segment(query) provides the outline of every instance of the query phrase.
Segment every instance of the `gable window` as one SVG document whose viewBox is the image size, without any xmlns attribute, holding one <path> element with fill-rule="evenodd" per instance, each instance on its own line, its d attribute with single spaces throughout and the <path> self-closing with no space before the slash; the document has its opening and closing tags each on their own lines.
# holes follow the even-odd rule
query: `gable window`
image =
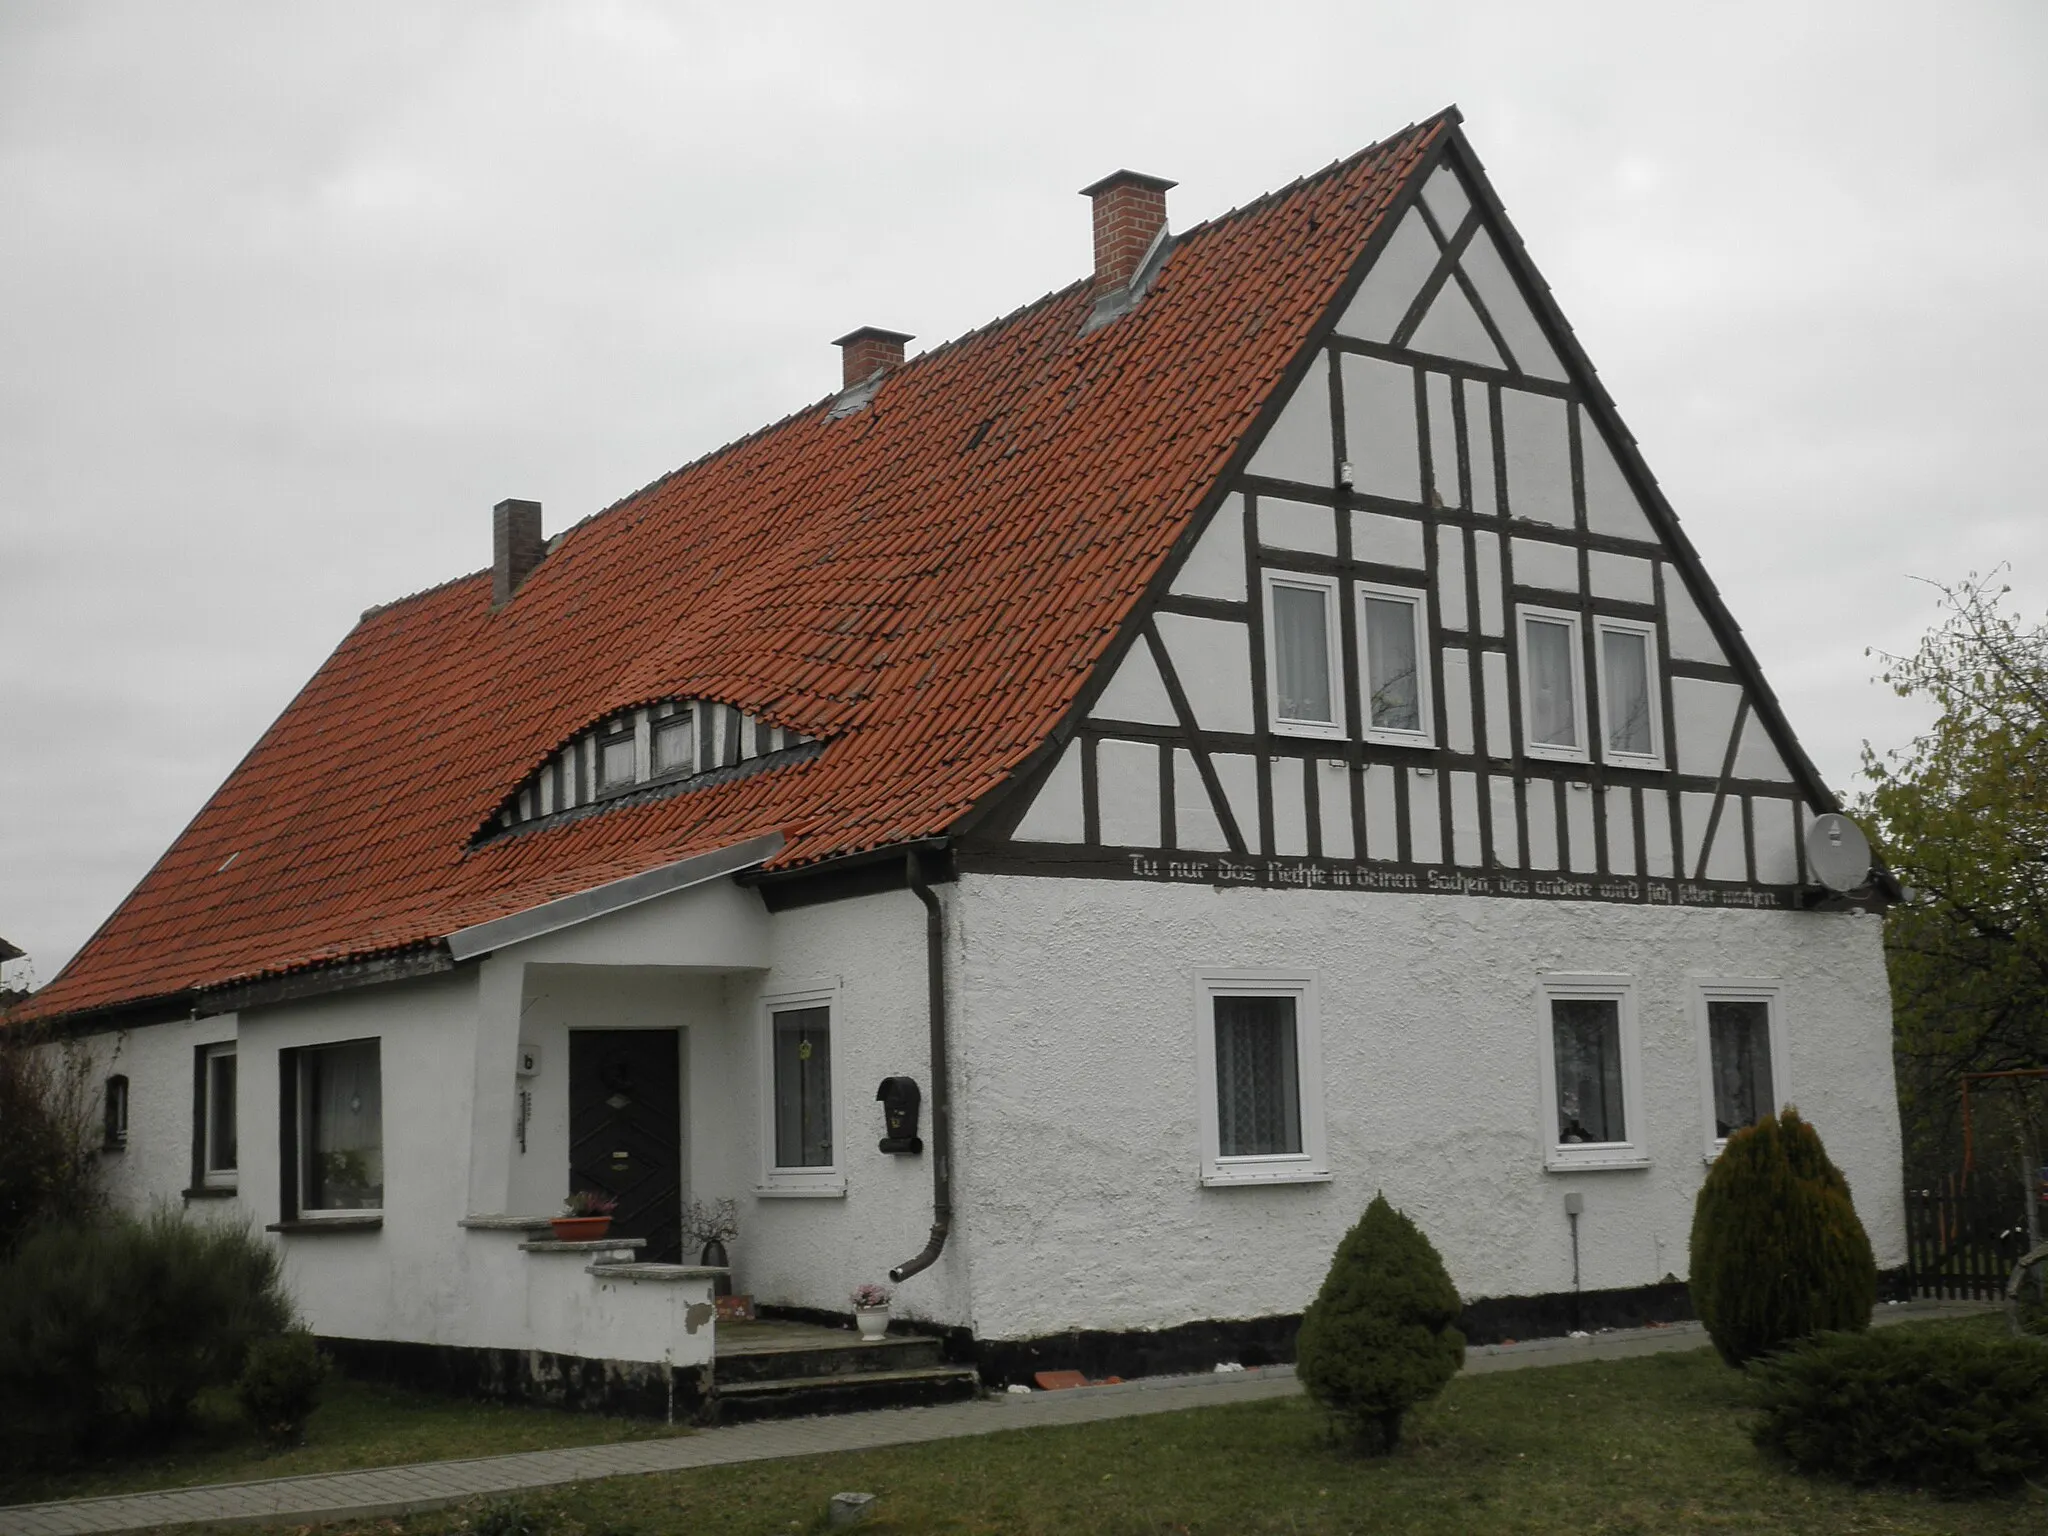
<svg viewBox="0 0 2048 1536">
<path fill-rule="evenodd" d="M 113 1074 L 106 1079 L 104 1087 L 103 1118 L 103 1150 L 111 1151 L 122 1150 L 127 1145 L 129 1081 L 124 1074 Z"/>
<path fill-rule="evenodd" d="M 653 770 L 655 774 L 687 773 L 696 771 L 697 753 L 693 714 L 685 710 L 656 720 L 653 724 Z"/>
<path fill-rule="evenodd" d="M 1661 755 L 1654 626 L 1646 623 L 1603 617 L 1595 619 L 1604 756 L 1609 760 L 1647 766 L 1661 765 Z"/>
<path fill-rule="evenodd" d="M 379 1040 L 367 1039 L 300 1049 L 287 1055 L 285 1090 L 292 1096 L 295 1126 L 293 1182 L 298 1216 L 312 1218 L 380 1212 L 384 1201 L 384 1163 L 381 1132 L 381 1068 Z"/>
<path fill-rule="evenodd" d="M 1433 740 L 1433 711 L 1429 685 L 1425 596 L 1420 591 L 1362 583 L 1360 637 L 1366 739 L 1388 743 L 1429 746 Z"/>
<path fill-rule="evenodd" d="M 1588 758 L 1578 616 L 1564 611 L 1524 608 L 1520 612 L 1524 750 L 1529 756 L 1580 761 Z"/>
<path fill-rule="evenodd" d="M 1786 1099 L 1778 1008 L 1779 984 L 1767 981 L 1696 981 L 1695 1006 L 1703 1073 L 1708 1155 L 1713 1155 L 1732 1133 L 1772 1113 Z"/>
<path fill-rule="evenodd" d="M 196 1052 L 193 1187 L 201 1189 L 232 1190 L 237 1184 L 237 1047 L 233 1041 L 200 1046 Z"/>
<path fill-rule="evenodd" d="M 1230 970 L 1205 972 L 1198 977 L 1197 1035 L 1203 1145 L 1201 1180 L 1210 1185 L 1320 1180 L 1329 1178 L 1323 1139 L 1319 1039 L 1314 976 L 1305 973 Z"/>
<path fill-rule="evenodd" d="M 1265 575 L 1269 708 L 1272 729 L 1289 734 L 1337 737 L 1345 732 L 1336 710 L 1337 695 L 1333 680 L 1340 674 L 1336 623 L 1338 584 L 1335 578 L 1293 573 L 1269 573 Z"/>
<path fill-rule="evenodd" d="M 1648 1161 L 1640 1122 L 1638 1048 L 1633 982 L 1622 976 L 1553 976 L 1544 979 L 1539 988 L 1540 1054 L 1543 1088 L 1546 1165 L 1553 1168 L 1644 1166 Z"/>
<path fill-rule="evenodd" d="M 636 777 L 636 753 L 635 732 L 629 723 L 622 731 L 604 735 L 599 739 L 598 754 L 599 790 L 610 790 L 634 784 Z"/>
<path fill-rule="evenodd" d="M 844 1177 L 837 1158 L 833 1048 L 836 990 L 830 986 L 768 998 L 764 1003 L 763 1072 L 764 1194 L 844 1194 Z"/>
</svg>

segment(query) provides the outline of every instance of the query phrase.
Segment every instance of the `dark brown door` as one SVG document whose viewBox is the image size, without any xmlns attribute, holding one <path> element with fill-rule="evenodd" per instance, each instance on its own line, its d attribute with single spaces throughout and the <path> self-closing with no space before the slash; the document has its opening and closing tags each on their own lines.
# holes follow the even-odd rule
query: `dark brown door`
<svg viewBox="0 0 2048 1536">
<path fill-rule="evenodd" d="M 678 1032 L 661 1030 L 630 1031 L 571 1031 L 570 1037 L 570 1189 L 591 1188 L 618 1199 L 611 1235 L 646 1239 L 641 1259 L 677 1263 L 681 1258 L 681 1118 Z"/>
</svg>

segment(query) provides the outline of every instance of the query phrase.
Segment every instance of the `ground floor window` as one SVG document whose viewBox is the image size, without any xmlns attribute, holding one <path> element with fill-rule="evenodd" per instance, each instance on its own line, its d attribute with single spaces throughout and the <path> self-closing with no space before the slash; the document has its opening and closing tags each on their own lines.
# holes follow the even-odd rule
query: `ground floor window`
<svg viewBox="0 0 2048 1536">
<path fill-rule="evenodd" d="M 107 1078 L 104 1085 L 103 1116 L 103 1150 L 113 1151 L 125 1149 L 128 1132 L 128 1078 L 123 1074 L 114 1074 Z"/>
<path fill-rule="evenodd" d="M 380 1041 L 369 1039 L 299 1049 L 289 1054 L 289 1088 L 295 1100 L 298 1215 L 303 1216 L 381 1211 L 384 1193 L 384 1161 L 381 1130 L 381 1078 Z"/>
<path fill-rule="evenodd" d="M 193 1185 L 198 1188 L 232 1189 L 237 1183 L 237 1047 L 233 1040 L 197 1047 L 194 1094 L 194 1154 Z"/>
<path fill-rule="evenodd" d="M 844 1187 L 837 1159 L 836 1110 L 833 1064 L 835 993 L 830 989 L 775 996 L 764 1002 L 763 1134 L 766 1147 L 765 1186 L 792 1192 L 837 1193 Z"/>
<path fill-rule="evenodd" d="M 1640 1164 L 1647 1159 L 1638 1103 L 1637 1035 L 1632 981 L 1623 977 L 1553 976 L 1542 982 L 1540 1004 L 1540 1053 L 1544 1087 L 1546 1162 L 1554 1167 Z"/>
<path fill-rule="evenodd" d="M 1210 971 L 1198 976 L 1197 1043 L 1200 1082 L 1203 1183 L 1217 1184 L 1328 1178 L 1322 1131 L 1320 1061 L 1315 982 L 1311 974 L 1258 971 Z"/>
<path fill-rule="evenodd" d="M 1696 1007 L 1704 1080 L 1708 1154 L 1714 1154 L 1732 1133 L 1774 1112 L 1786 1097 L 1782 1064 L 1777 983 L 1765 981 L 1698 981 Z"/>
</svg>

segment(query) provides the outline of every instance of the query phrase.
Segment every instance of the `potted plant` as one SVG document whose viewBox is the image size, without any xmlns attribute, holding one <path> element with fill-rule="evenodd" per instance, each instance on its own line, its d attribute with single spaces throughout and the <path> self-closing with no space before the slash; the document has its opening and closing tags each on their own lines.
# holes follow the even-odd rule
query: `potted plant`
<svg viewBox="0 0 2048 1536">
<path fill-rule="evenodd" d="M 693 1198 L 685 1209 L 681 1223 L 684 1233 L 700 1244 L 699 1264 L 707 1267 L 730 1268 L 730 1261 L 725 1244 L 736 1237 L 739 1225 L 737 1201 L 728 1197 L 708 1203 Z M 714 1284 L 715 1296 L 731 1295 L 731 1281 L 729 1275 L 718 1277 Z"/>
<path fill-rule="evenodd" d="M 887 1286 L 873 1283 L 863 1283 L 854 1288 L 851 1299 L 861 1339 L 865 1342 L 880 1340 L 887 1334 L 892 1293 Z"/>
<path fill-rule="evenodd" d="M 555 1240 L 565 1242 L 598 1241 L 605 1236 L 617 1206 L 616 1198 L 588 1189 L 577 1189 L 565 1199 L 563 1214 L 550 1219 Z"/>
</svg>

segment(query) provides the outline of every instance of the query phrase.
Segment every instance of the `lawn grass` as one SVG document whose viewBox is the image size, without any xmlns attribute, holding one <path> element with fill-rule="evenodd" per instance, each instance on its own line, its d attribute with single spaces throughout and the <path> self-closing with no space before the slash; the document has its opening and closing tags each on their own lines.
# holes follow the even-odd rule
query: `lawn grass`
<svg viewBox="0 0 2048 1536">
<path fill-rule="evenodd" d="M 872 1533 L 1143 1533 L 1147 1536 L 1222 1536 L 1226 1533 L 1525 1533 L 1529 1536 L 1766 1532 L 1973 1536 L 2040 1531 L 2048 1501 L 2039 1495 L 1950 1504 L 1906 1491 L 1862 1490 L 1802 1478 L 1773 1465 L 1749 1443 L 1743 1379 L 1707 1350 L 1461 1378 L 1413 1420 L 1407 1445 L 1391 1459 L 1359 1461 L 1329 1442 L 1318 1414 L 1298 1397 L 1063 1428 L 1029 1430 L 875 1451 L 608 1480 L 522 1497 L 536 1532 L 714 1536 L 821 1530 L 827 1499 L 845 1489 L 878 1494 L 878 1515 L 860 1529 Z M 484 1505 L 328 1529 L 427 1536 L 477 1529 Z"/>
<path fill-rule="evenodd" d="M 163 1451 L 50 1473 L 17 1473 L 0 1465 L 0 1504 L 277 1477 L 592 1444 L 683 1433 L 660 1422 L 468 1400 L 355 1381 L 338 1374 L 330 1378 L 300 1447 L 272 1454 L 256 1440 L 226 1393 L 201 1401 L 199 1422 L 182 1442 Z"/>
</svg>

